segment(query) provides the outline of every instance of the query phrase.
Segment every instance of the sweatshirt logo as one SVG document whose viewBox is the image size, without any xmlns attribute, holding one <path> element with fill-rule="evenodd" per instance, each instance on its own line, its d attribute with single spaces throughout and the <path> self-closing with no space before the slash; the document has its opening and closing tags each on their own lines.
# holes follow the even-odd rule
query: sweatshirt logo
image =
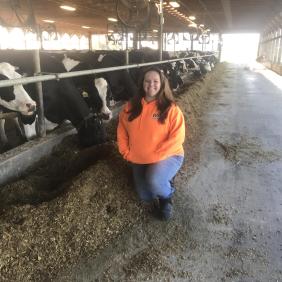
<svg viewBox="0 0 282 282">
<path fill-rule="evenodd" d="M 160 114 L 158 113 L 154 113 L 152 117 L 153 119 L 157 119 L 156 120 L 160 118 Z"/>
</svg>

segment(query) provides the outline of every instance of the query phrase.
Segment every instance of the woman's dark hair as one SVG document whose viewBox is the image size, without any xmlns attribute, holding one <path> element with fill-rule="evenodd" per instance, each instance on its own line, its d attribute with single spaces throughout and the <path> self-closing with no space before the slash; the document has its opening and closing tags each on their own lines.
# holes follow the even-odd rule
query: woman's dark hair
<svg viewBox="0 0 282 282">
<path fill-rule="evenodd" d="M 128 112 L 129 114 L 128 120 L 131 121 L 138 117 L 142 111 L 142 100 L 146 95 L 143 87 L 143 83 L 146 73 L 153 71 L 158 73 L 160 77 L 161 85 L 160 89 L 157 95 L 157 108 L 159 112 L 160 116 L 159 121 L 160 123 L 164 123 L 168 113 L 170 106 L 174 103 L 174 99 L 172 91 L 169 85 L 168 80 L 163 73 L 159 68 L 153 66 L 145 69 L 140 77 L 139 82 L 138 93 L 130 101 L 130 108 Z"/>
</svg>

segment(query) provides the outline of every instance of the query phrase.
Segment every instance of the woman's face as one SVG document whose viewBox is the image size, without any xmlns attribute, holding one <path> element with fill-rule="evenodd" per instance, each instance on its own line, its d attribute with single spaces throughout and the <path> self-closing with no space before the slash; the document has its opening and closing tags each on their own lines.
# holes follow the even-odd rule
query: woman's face
<svg viewBox="0 0 282 282">
<path fill-rule="evenodd" d="M 161 81 L 159 73 L 155 71 L 150 71 L 145 74 L 143 84 L 143 88 L 145 92 L 146 96 L 145 97 L 146 101 L 150 101 L 155 99 L 161 87 Z"/>
</svg>

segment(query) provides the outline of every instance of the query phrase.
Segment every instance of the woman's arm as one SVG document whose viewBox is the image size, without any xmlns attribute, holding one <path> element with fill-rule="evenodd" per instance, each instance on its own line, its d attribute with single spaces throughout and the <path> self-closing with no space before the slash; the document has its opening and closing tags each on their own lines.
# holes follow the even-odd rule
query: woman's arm
<svg viewBox="0 0 282 282">
<path fill-rule="evenodd" d="M 129 138 L 128 133 L 126 127 L 126 122 L 127 117 L 126 112 L 126 107 L 124 107 L 124 109 L 120 112 L 119 117 L 119 121 L 117 131 L 117 140 L 119 151 L 123 157 L 123 158 L 127 160 L 127 157 L 129 153 Z"/>
<path fill-rule="evenodd" d="M 184 117 L 179 107 L 176 106 L 174 109 L 172 109 L 171 115 L 168 116 L 170 124 L 169 127 L 169 131 L 167 139 L 159 145 L 157 151 L 161 156 L 165 155 L 169 155 L 173 152 L 179 148 L 181 148 L 183 143 L 184 143 L 185 137 L 185 122 Z"/>
</svg>

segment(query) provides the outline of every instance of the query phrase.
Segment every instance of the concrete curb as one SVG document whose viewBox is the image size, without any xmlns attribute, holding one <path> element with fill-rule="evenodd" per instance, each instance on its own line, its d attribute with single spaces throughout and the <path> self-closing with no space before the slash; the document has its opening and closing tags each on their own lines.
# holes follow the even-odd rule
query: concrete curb
<svg viewBox="0 0 282 282">
<path fill-rule="evenodd" d="M 0 186 L 5 184 L 21 176 L 26 170 L 28 168 L 35 163 L 45 156 L 51 153 L 54 147 L 60 143 L 61 143 L 62 139 L 69 135 L 76 134 L 76 129 L 69 125 L 61 128 L 59 128 L 45 137 L 30 141 L 3 154 L 0 157 Z"/>
</svg>

